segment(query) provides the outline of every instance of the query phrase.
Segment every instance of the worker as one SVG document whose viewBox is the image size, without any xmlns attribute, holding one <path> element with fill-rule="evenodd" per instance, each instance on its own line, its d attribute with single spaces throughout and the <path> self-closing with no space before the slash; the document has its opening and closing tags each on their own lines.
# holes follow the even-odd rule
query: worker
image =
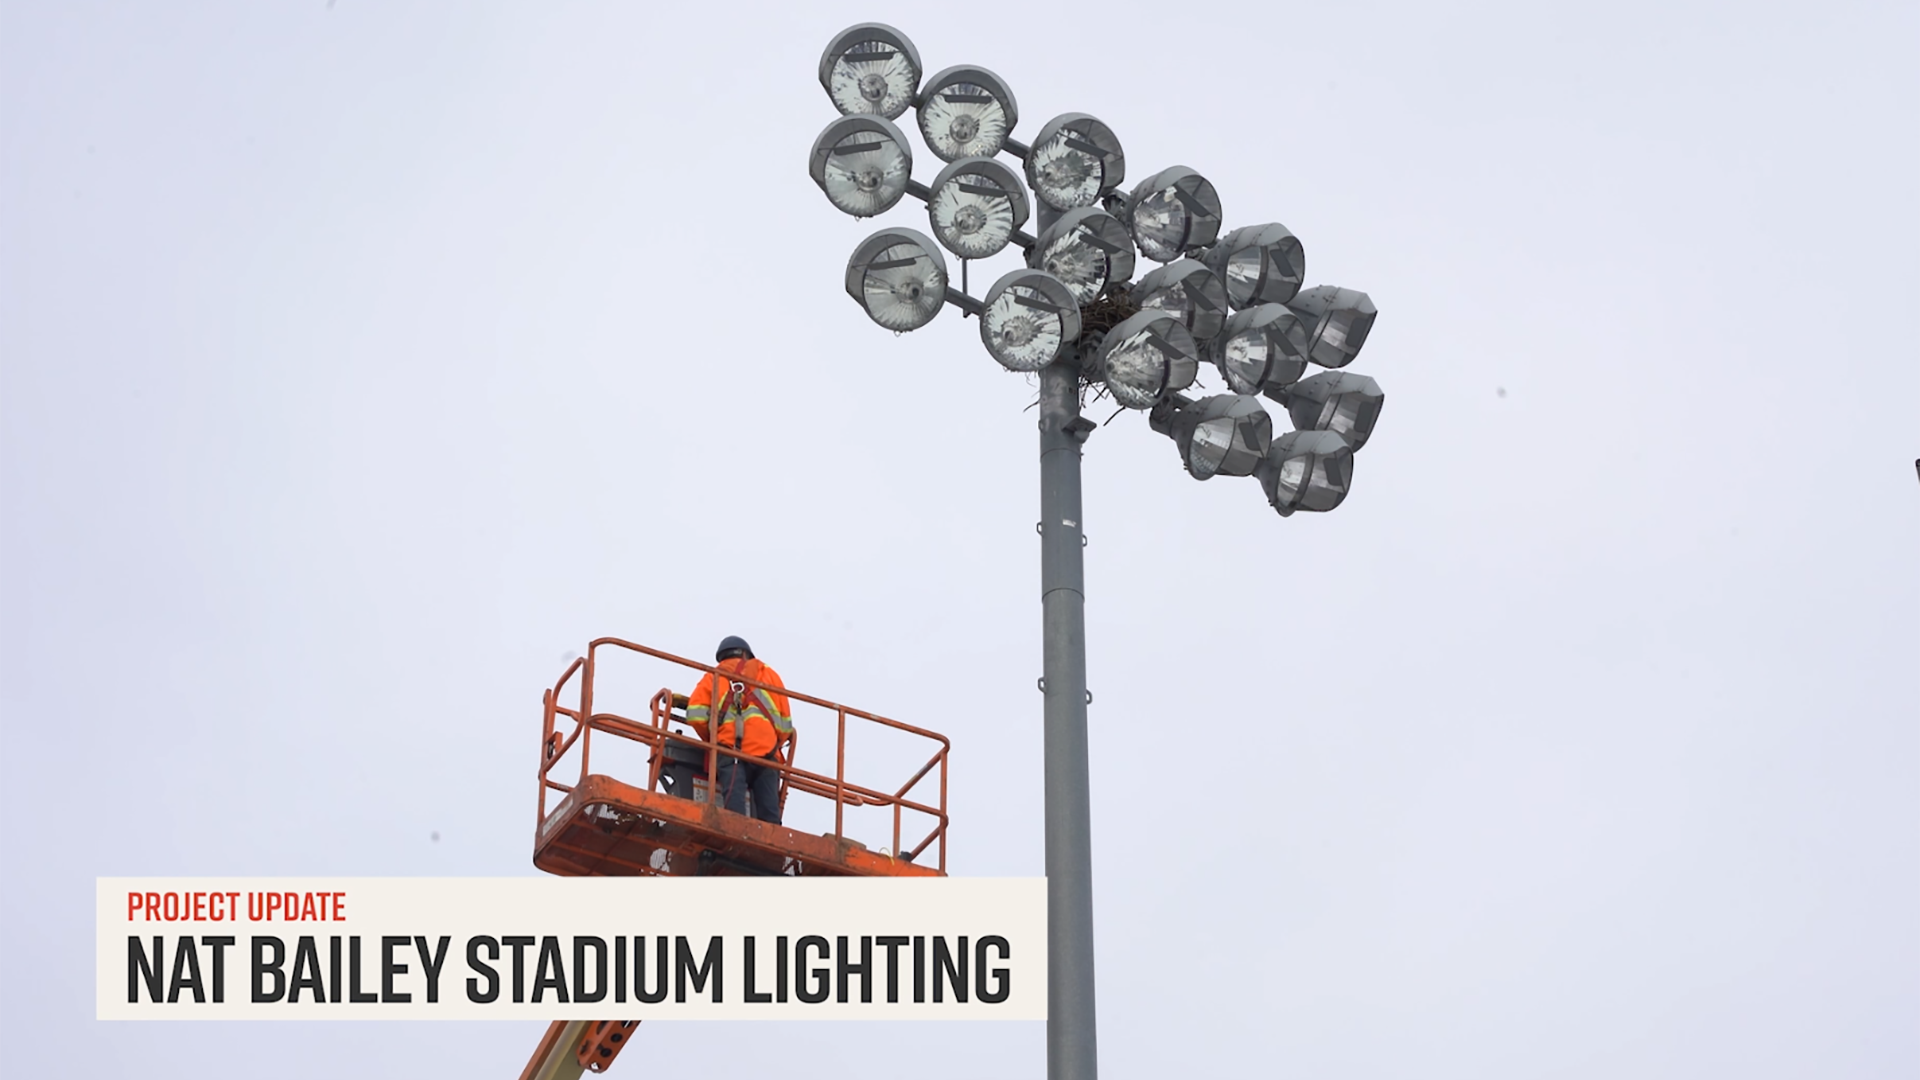
<svg viewBox="0 0 1920 1080">
<path fill-rule="evenodd" d="M 722 675 L 706 674 L 687 699 L 686 718 L 702 738 L 741 753 L 741 759 L 719 754 L 715 786 L 727 810 L 747 814 L 750 794 L 754 818 L 779 825 L 782 818 L 779 798 L 780 772 L 767 762 L 779 761 L 780 746 L 792 737 L 791 706 L 780 677 L 773 669 L 757 659 L 745 639 L 728 635 L 716 649 L 716 663 Z M 735 675 L 767 685 L 765 689 L 727 676 Z"/>
</svg>

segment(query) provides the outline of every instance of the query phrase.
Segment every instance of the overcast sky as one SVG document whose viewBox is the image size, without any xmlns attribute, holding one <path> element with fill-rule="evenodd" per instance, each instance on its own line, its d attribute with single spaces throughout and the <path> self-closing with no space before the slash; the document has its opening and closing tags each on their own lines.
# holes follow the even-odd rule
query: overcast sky
<svg viewBox="0 0 1920 1080">
<path fill-rule="evenodd" d="M 93 1021 L 91 893 L 97 874 L 524 875 L 530 867 L 540 691 L 591 637 L 616 634 L 696 657 L 738 632 L 795 687 L 947 732 L 953 739 L 953 873 L 1041 874 L 1037 437 L 1030 381 L 999 370 L 956 309 L 902 338 L 873 326 L 840 286 L 847 254 L 877 224 L 927 227 L 911 198 L 875 224 L 839 215 L 806 178 L 806 148 L 835 112 L 815 79 L 819 50 L 845 24 L 879 17 L 913 37 L 928 68 L 981 63 L 1010 81 L 1026 139 L 1053 114 L 1092 111 L 1114 127 L 1136 178 L 1183 163 L 1215 182 L 1230 226 L 1280 220 L 1304 240 L 1309 280 L 1368 290 L 1382 314 L 1358 362 L 1389 398 L 1343 508 L 1280 520 L 1250 479 L 1191 480 L 1141 415 L 1119 415 L 1087 443 L 1085 504 L 1101 1063 L 1106 1076 L 1243 1075 L 1319 1078 L 1914 1077 L 1920 1052 L 1920 351 L 1915 348 L 1920 8 L 1912 4 L 960 4 L 901 10 L 841 4 L 8 3 L 0 7 L 0 830 L 0 1069 L 16 1076 L 515 1076 L 541 1024 L 106 1024 Z M 628 1076 L 1042 1077 L 1041 1025 L 648 1024 L 614 1068 Z M 975 292 L 1014 263 L 1006 254 L 973 270 Z"/>
</svg>

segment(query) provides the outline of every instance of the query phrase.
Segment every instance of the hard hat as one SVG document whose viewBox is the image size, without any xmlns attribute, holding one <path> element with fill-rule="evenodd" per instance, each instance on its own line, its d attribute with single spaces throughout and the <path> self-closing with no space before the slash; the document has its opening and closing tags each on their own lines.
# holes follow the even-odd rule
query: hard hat
<svg viewBox="0 0 1920 1080">
<path fill-rule="evenodd" d="M 729 635 L 720 642 L 716 650 L 716 661 L 723 659 L 731 652 L 740 652 L 747 658 L 751 659 L 754 655 L 751 648 L 745 640 L 739 636 Z"/>
</svg>

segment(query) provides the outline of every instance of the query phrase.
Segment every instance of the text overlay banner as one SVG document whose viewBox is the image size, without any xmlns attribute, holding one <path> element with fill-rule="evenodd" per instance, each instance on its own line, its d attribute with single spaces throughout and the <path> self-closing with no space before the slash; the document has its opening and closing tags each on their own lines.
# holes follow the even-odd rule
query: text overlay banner
<svg viewBox="0 0 1920 1080">
<path fill-rule="evenodd" d="M 99 878 L 96 883 L 96 1016 L 101 1019 L 904 1019 L 1046 1019 L 1046 884 L 1044 879 L 634 878 Z"/>
</svg>

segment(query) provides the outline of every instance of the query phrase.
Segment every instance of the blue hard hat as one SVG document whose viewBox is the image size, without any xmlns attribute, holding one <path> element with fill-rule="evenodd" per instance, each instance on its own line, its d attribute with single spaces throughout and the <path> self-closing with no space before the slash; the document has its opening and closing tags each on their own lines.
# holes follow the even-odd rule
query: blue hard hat
<svg viewBox="0 0 1920 1080">
<path fill-rule="evenodd" d="M 716 661 L 725 659 L 729 653 L 737 652 L 742 654 L 749 659 L 753 658 L 753 653 L 747 642 L 739 636 L 729 635 L 720 642 L 716 651 Z"/>
</svg>

